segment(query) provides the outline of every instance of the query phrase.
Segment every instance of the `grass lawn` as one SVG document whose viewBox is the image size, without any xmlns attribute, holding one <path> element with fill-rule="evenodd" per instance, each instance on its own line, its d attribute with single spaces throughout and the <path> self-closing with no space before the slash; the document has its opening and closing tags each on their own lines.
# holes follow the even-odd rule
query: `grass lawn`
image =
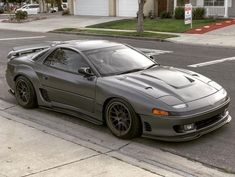
<svg viewBox="0 0 235 177">
<path fill-rule="evenodd" d="M 91 30 L 82 30 L 75 28 L 61 28 L 63 29 L 58 29 L 54 31 L 57 32 L 69 32 L 87 34 L 107 35 L 114 36 L 120 36 L 137 37 L 145 37 L 149 38 L 164 39 L 174 37 L 178 37 L 175 35 L 161 34 L 157 33 L 153 33 L 145 32 L 142 34 L 135 32 L 125 32 L 109 31 Z"/>
<path fill-rule="evenodd" d="M 149 19 L 145 19 L 144 22 L 144 28 L 145 30 L 154 31 L 169 32 L 182 33 L 190 29 L 190 25 L 186 25 L 184 24 L 184 20 L 168 19 L 152 19 L 154 20 Z M 127 20 L 122 20 L 104 23 L 90 26 L 87 27 L 92 28 L 99 28 L 116 29 L 131 30 L 136 29 L 136 23 L 137 25 L 136 19 L 129 19 Z M 210 23 L 217 22 L 222 20 L 209 19 L 205 19 L 203 20 L 193 20 L 193 28 L 194 28 L 210 24 Z"/>
</svg>

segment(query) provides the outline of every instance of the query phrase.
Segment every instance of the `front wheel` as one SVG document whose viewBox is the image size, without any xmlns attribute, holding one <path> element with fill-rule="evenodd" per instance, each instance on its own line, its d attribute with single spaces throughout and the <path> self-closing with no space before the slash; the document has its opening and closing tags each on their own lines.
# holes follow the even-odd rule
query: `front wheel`
<svg viewBox="0 0 235 177">
<path fill-rule="evenodd" d="M 123 139 L 131 139 L 140 136 L 141 132 L 141 122 L 131 105 L 125 101 L 120 99 L 114 99 L 110 101 L 106 107 L 105 112 L 105 116 L 107 125 L 111 132 L 117 137 Z"/>
<path fill-rule="evenodd" d="M 16 79 L 15 88 L 15 93 L 16 99 L 19 105 L 25 108 L 35 108 L 37 105 L 37 100 L 35 91 L 33 86 L 31 82 L 26 78 L 22 76 L 21 76 Z"/>
</svg>

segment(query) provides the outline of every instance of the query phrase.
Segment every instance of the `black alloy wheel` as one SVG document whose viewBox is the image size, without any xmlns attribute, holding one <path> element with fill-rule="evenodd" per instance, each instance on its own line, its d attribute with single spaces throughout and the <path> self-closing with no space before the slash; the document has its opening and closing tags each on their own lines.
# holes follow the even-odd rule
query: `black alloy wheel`
<svg viewBox="0 0 235 177">
<path fill-rule="evenodd" d="M 131 139 L 140 136 L 141 132 L 141 124 L 140 120 L 133 109 L 130 105 L 130 104 L 120 99 L 112 99 L 106 107 L 105 118 L 106 116 L 106 122 L 108 127 L 113 134 L 118 137 L 124 139 Z"/>
<path fill-rule="evenodd" d="M 15 84 L 15 93 L 16 99 L 19 105 L 20 105 L 25 108 L 35 108 L 37 105 L 37 100 L 35 91 L 33 86 L 31 82 L 26 78 L 22 76 L 21 76 L 17 78 Z"/>
</svg>

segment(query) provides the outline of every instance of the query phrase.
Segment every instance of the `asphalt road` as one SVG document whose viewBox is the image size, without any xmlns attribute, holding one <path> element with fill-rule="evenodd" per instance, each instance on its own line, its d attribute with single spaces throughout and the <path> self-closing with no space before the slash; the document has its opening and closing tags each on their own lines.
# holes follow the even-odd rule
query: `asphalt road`
<svg viewBox="0 0 235 177">
<path fill-rule="evenodd" d="M 211 61 L 235 56 L 235 49 L 229 48 L 198 46 L 194 46 L 170 43 L 168 42 L 160 42 L 114 38 L 101 38 L 103 39 L 107 39 L 119 42 L 127 43 L 136 47 L 161 50 L 172 51 L 172 53 L 167 53 L 156 56 L 157 60 L 160 64 L 184 68 L 193 70 L 211 78 L 222 85 L 228 92 L 232 99 L 230 107 L 230 113 L 232 117 L 235 117 L 235 61 L 228 61 L 221 63 L 195 68 L 189 68 L 188 65 Z M 179 155 L 183 156 L 192 160 L 198 161 L 210 166 L 213 166 L 229 172 L 235 173 L 235 121 L 233 120 L 230 124 L 218 130 L 193 141 L 181 143 L 169 143 L 142 138 L 135 140 L 137 142 L 153 148 L 155 147 Z M 38 43 L 45 41 L 72 40 L 77 39 L 98 38 L 102 37 L 92 37 L 68 35 L 46 33 L 36 33 L 13 31 L 8 31 L 0 30 L 0 98 L 9 102 L 15 103 L 15 99 L 7 92 L 8 88 L 4 76 L 6 65 L 6 56 L 12 47 L 24 45 L 28 45 Z M 66 121 L 74 122 L 70 120 L 76 118 L 72 118 Z M 24 38 L 26 37 L 36 37 L 34 38 Z"/>
</svg>

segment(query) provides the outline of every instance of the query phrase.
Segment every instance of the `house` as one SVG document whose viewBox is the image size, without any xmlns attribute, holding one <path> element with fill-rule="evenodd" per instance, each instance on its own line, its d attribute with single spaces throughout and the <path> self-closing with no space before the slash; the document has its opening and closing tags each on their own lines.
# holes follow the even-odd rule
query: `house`
<svg viewBox="0 0 235 177">
<path fill-rule="evenodd" d="M 78 15 L 85 15 L 106 16 L 132 17 L 136 17 L 138 9 L 138 0 L 68 0 L 68 6 L 70 10 L 71 14 Z M 176 7 L 180 6 L 184 6 L 185 3 L 191 3 L 195 7 L 205 7 L 207 16 L 216 16 L 231 17 L 235 17 L 235 0 L 146 0 L 144 8 L 144 13 L 147 17 L 151 11 L 156 17 L 161 15 L 160 14 L 165 11 L 168 12 L 173 12 Z"/>
<path fill-rule="evenodd" d="M 190 3 L 194 6 L 192 7 L 204 7 L 206 10 L 206 15 L 209 16 L 213 16 L 226 17 L 224 18 L 231 17 L 235 17 L 235 0 L 174 0 L 174 8 L 178 6 L 184 6 L 185 3 Z"/>
<path fill-rule="evenodd" d="M 138 6 L 138 0 L 68 0 L 69 8 L 72 14 L 77 15 L 85 15 L 106 16 L 110 16 L 129 17 L 135 17 L 137 16 Z M 162 11 L 173 11 L 173 0 L 146 0 L 146 2 L 144 8 L 144 12 L 145 16 L 148 16 L 150 12 L 154 13 L 156 15 L 154 16 L 159 16 Z"/>
</svg>

